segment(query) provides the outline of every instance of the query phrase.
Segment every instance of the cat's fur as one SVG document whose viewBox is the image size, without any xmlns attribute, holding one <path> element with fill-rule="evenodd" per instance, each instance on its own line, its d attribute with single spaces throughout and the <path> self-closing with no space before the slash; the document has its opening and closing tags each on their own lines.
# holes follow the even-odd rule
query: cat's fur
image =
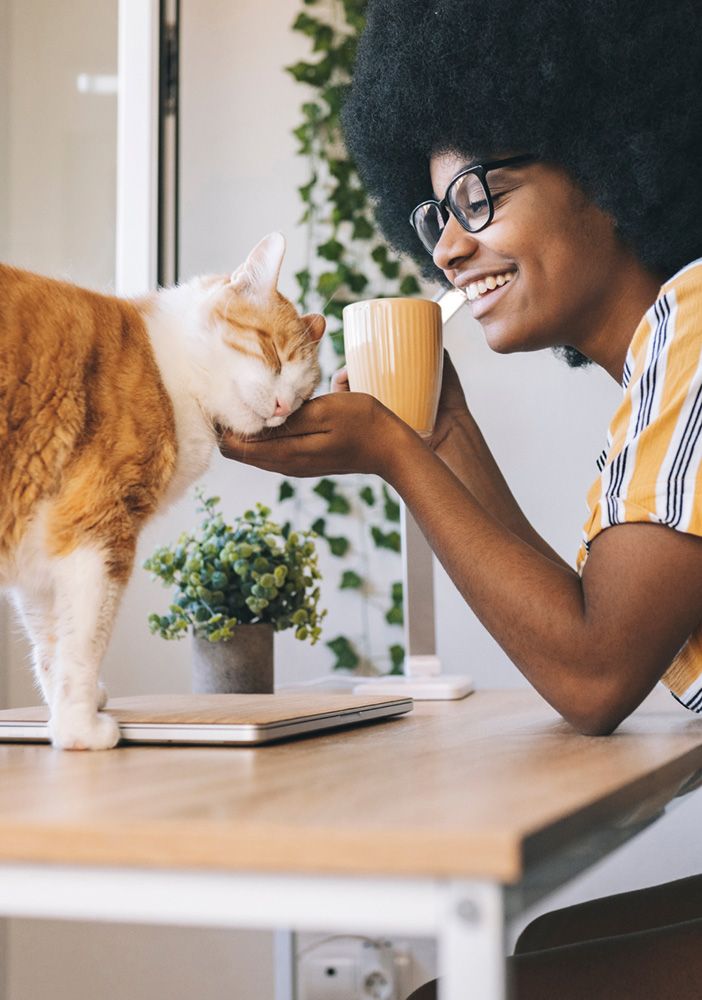
<svg viewBox="0 0 702 1000">
<path fill-rule="evenodd" d="M 119 598 L 131 572 L 138 534 L 145 520 L 177 497 L 206 469 L 216 444 L 218 425 L 248 435 L 282 423 L 315 389 L 319 381 L 317 349 L 325 321 L 319 314 L 301 316 L 276 287 L 286 243 L 279 233 L 266 237 L 232 276 L 199 278 L 139 300 L 122 300 L 0 265 L 0 587 L 8 589 L 32 642 L 35 676 L 50 710 L 50 735 L 55 746 L 70 749 L 100 749 L 114 746 L 120 733 L 112 716 L 100 711 L 107 697 L 99 681 L 99 667 L 110 636 Z"/>
</svg>

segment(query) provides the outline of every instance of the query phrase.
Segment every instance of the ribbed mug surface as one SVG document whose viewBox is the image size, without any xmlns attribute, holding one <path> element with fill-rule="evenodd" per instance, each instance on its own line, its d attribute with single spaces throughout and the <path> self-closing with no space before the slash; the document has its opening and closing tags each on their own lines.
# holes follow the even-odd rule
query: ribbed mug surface
<svg viewBox="0 0 702 1000">
<path fill-rule="evenodd" d="M 362 301 L 346 306 L 343 311 L 344 341 L 350 390 L 370 393 L 423 436 L 429 436 L 433 430 L 441 388 L 443 359 L 441 309 L 435 301 L 420 299 L 385 298 Z"/>
</svg>

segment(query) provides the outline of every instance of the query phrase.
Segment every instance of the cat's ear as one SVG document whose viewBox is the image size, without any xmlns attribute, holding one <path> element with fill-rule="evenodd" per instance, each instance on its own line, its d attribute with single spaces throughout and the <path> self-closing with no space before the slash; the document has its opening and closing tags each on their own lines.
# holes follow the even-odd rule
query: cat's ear
<svg viewBox="0 0 702 1000">
<path fill-rule="evenodd" d="M 323 315 L 316 313 L 302 315 L 301 319 L 305 326 L 305 331 L 308 338 L 314 342 L 319 341 L 325 332 L 326 326 L 326 321 Z"/>
<path fill-rule="evenodd" d="M 232 274 L 230 282 L 233 289 L 256 300 L 264 301 L 270 298 L 276 290 L 286 246 L 282 233 L 274 232 L 263 238 L 250 253 L 244 263 Z"/>
</svg>

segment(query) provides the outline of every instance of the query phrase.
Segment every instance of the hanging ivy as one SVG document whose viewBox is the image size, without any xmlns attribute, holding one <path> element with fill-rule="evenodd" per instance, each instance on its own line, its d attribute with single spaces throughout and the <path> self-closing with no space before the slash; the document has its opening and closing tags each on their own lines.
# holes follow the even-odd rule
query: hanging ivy
<svg viewBox="0 0 702 1000">
<path fill-rule="evenodd" d="M 307 260 L 296 276 L 300 309 L 322 311 L 327 319 L 328 336 L 334 350 L 333 368 L 343 363 L 342 308 L 361 297 L 410 296 L 420 293 L 419 281 L 411 265 L 397 259 L 378 232 L 371 205 L 343 139 L 339 115 L 351 80 L 359 36 L 364 26 L 367 0 L 305 0 L 291 28 L 310 40 L 310 58 L 286 67 L 287 72 L 306 89 L 299 124 L 292 130 L 298 144 L 297 153 L 308 161 L 308 178 L 298 189 L 302 209 L 300 223 L 307 228 Z M 373 586 L 368 565 L 358 565 L 364 558 L 345 535 L 328 531 L 329 516 L 358 518 L 369 545 L 395 559 L 401 550 L 399 499 L 383 484 L 379 493 L 375 481 L 356 478 L 353 487 L 326 476 L 312 488 L 313 499 L 326 505 L 311 527 L 342 563 L 338 585 L 340 590 L 355 591 L 365 604 L 364 619 L 373 603 Z M 381 657 L 363 654 L 350 637 L 341 635 L 326 643 L 335 658 L 333 669 L 355 670 L 385 662 L 392 674 L 401 672 L 405 648 L 399 643 L 392 643 Z M 403 626 L 402 583 L 392 583 L 386 604 L 378 609 L 389 626 Z M 296 495 L 296 487 L 286 480 L 280 484 L 279 501 L 292 500 Z"/>
</svg>

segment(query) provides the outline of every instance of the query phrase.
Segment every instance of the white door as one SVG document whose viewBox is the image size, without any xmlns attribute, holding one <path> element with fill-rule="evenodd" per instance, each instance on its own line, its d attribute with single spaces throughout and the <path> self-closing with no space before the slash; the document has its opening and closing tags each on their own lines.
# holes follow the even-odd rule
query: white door
<svg viewBox="0 0 702 1000">
<path fill-rule="evenodd" d="M 116 212 L 116 291 L 124 295 L 138 294 L 177 279 L 177 169 L 178 73 L 178 0 L 119 0 L 117 172 Z"/>
</svg>

